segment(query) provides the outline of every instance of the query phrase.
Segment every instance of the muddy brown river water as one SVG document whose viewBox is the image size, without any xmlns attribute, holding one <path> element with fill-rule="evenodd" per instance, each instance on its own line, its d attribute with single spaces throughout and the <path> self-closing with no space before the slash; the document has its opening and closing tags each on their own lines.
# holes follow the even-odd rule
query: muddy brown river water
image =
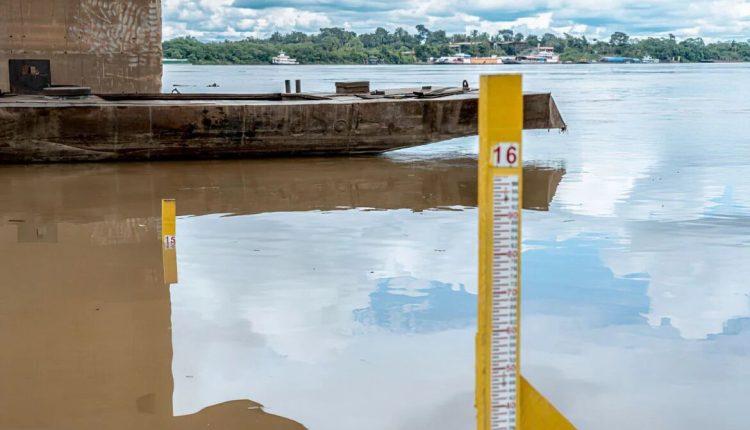
<svg viewBox="0 0 750 430">
<path fill-rule="evenodd" d="M 143 428 L 228 428 L 301 429 L 294 421 L 265 413 L 256 402 L 243 399 L 222 402 L 176 417 L 171 396 L 175 387 L 184 384 L 191 397 L 211 396 L 200 387 L 207 375 L 194 363 L 181 367 L 173 352 L 173 333 L 190 345 L 201 330 L 215 340 L 224 339 L 230 348 L 247 348 L 270 354 L 273 349 L 248 321 L 236 321 L 222 329 L 223 321 L 202 317 L 198 308 L 172 312 L 186 286 L 165 284 L 159 240 L 160 197 L 176 197 L 180 214 L 180 262 L 189 267 L 209 263 L 205 258 L 219 257 L 209 269 L 224 272 L 212 280 L 208 272 L 194 277 L 190 268 L 182 271 L 187 284 L 216 283 L 236 291 L 243 300 L 257 302 L 246 309 L 262 319 L 286 316 L 279 327 L 284 338 L 345 318 L 330 308 L 315 306 L 315 302 L 331 294 L 325 285 L 314 285 L 317 270 L 333 270 L 334 265 L 365 264 L 363 276 L 373 278 L 379 262 L 344 257 L 327 263 L 325 253 L 304 256 L 316 246 L 294 249 L 293 237 L 285 237 L 284 228 L 262 228 L 265 223 L 293 222 L 299 213 L 312 213 L 322 218 L 318 229 L 336 229 L 336 223 L 326 226 L 325 218 L 371 212 L 378 217 L 360 228 L 389 228 L 376 220 L 390 210 L 419 214 L 428 211 L 457 211 L 476 205 L 476 160 L 468 158 L 402 162 L 385 157 L 102 165 L 6 167 L 0 170 L 0 186 L 3 190 L 4 218 L 0 226 L 0 254 L 3 258 L 3 299 L 0 303 L 0 338 L 5 346 L 0 362 L 2 428 L 122 429 Z M 531 167 L 526 169 L 528 207 L 546 210 L 565 171 L 559 168 Z M 283 304 L 284 288 L 304 278 L 314 282 L 298 284 L 293 302 L 310 302 L 310 308 L 296 314 Z M 260 225 L 228 230 L 211 224 L 232 217 L 237 220 L 260 213 Z M 457 294 L 464 302 L 456 311 L 464 313 L 459 326 L 470 327 L 473 319 L 470 295 L 442 288 L 444 294 Z M 363 308 L 354 311 L 352 320 L 362 331 L 382 310 Z M 303 357 L 337 348 L 325 337 L 296 352 Z M 189 224 L 206 216 L 206 230 L 195 240 Z M 368 291 L 346 288 L 334 293 L 365 299 Z M 243 272 L 242 265 L 265 265 L 272 273 Z M 235 248 L 243 261 L 221 261 L 219 256 Z M 200 348 L 181 357 L 189 363 L 208 350 Z M 405 320 L 395 324 L 398 332 L 420 322 Z M 314 230 L 297 238 L 304 244 L 321 232 Z M 288 324 L 300 316 L 314 319 L 305 325 Z M 220 292 L 215 295 L 229 300 L 230 311 L 245 312 Z M 247 278 L 225 280 L 226 274 Z M 224 360 L 206 359 L 221 367 Z M 263 384 L 274 375 L 263 374 Z M 355 220 L 349 228 L 359 229 Z M 270 275 L 270 282 L 258 282 Z"/>
<path fill-rule="evenodd" d="M 473 428 L 474 336 L 476 329 L 476 140 L 471 137 L 369 158 L 355 158 L 34 166 L 0 166 L 0 429 L 46 430 L 219 428 L 223 429 L 402 430 L 453 430 Z M 744 65 L 646 65 L 501 68 L 524 71 L 528 90 L 552 90 L 571 129 L 567 134 L 532 132 L 525 135 L 526 182 L 523 255 L 522 368 L 524 375 L 581 429 L 745 429 L 750 375 L 750 140 L 748 67 Z M 448 85 L 492 69 L 479 67 L 304 67 L 285 69 L 286 77 L 272 68 L 169 66 L 164 86 L 189 83 L 197 90 L 217 81 L 221 91 L 269 91 L 284 78 L 302 78 L 306 89 L 326 89 L 334 80 L 367 78 L 386 88 L 410 83 Z M 159 239 L 160 199 L 177 199 L 178 283 L 165 285 Z"/>
</svg>

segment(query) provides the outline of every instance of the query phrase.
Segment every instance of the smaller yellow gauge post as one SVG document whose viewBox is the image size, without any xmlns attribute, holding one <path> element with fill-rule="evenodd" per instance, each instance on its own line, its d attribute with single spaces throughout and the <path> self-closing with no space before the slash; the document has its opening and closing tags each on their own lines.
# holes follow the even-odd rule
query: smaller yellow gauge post
<svg viewBox="0 0 750 430">
<path fill-rule="evenodd" d="M 178 282 L 177 271 L 176 242 L 176 201 L 173 199 L 162 199 L 162 209 L 161 238 L 163 258 L 164 278 L 164 283 L 167 285 L 175 284 Z"/>
</svg>

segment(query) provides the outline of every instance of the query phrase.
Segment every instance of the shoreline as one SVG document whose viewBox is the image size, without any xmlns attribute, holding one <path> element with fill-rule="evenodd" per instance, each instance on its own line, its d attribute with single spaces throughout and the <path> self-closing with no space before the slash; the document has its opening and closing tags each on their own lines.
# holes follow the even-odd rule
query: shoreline
<svg viewBox="0 0 750 430">
<path fill-rule="evenodd" d="M 164 66 L 273 66 L 287 68 L 287 67 L 310 66 L 368 66 L 372 67 L 383 66 L 429 66 L 450 67 L 483 66 L 512 66 L 535 67 L 542 66 L 546 67 L 555 66 L 595 66 L 602 65 L 635 66 L 641 65 L 652 66 L 668 65 L 731 64 L 750 64 L 750 61 L 714 61 L 710 62 L 671 62 L 649 63 L 621 63 L 603 62 L 581 63 L 577 62 L 567 63 L 563 62 L 546 64 L 542 63 L 536 64 L 462 64 L 409 63 L 410 64 L 397 63 L 373 64 L 349 63 L 310 63 L 291 65 L 281 65 L 269 63 L 164 63 Z"/>
</svg>

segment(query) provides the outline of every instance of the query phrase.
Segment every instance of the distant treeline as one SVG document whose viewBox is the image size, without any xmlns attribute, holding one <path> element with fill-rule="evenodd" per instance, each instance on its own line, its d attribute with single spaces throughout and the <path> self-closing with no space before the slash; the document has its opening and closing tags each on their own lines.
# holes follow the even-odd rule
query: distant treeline
<svg viewBox="0 0 750 430">
<path fill-rule="evenodd" d="M 419 24 L 414 34 L 398 27 L 393 33 L 379 27 L 372 33 L 359 34 L 339 28 L 322 28 L 318 34 L 295 32 L 286 34 L 276 33 L 265 39 L 251 38 L 237 41 L 203 42 L 190 36 L 164 41 L 165 58 L 186 59 L 195 64 L 267 64 L 282 50 L 303 64 L 361 64 L 365 63 L 406 64 L 424 62 L 431 58 L 452 55 L 459 51 L 474 56 L 509 56 L 518 55 L 538 45 L 553 47 L 563 61 L 593 61 L 605 56 L 620 56 L 638 58 L 649 55 L 662 61 L 698 62 L 703 61 L 750 61 L 750 43 L 733 41 L 706 43 L 700 38 L 688 38 L 678 42 L 675 36 L 659 38 L 632 38 L 621 32 L 616 32 L 607 40 L 587 39 L 566 34 L 562 37 L 548 33 L 541 36 L 515 33 L 511 30 L 502 30 L 492 35 L 475 31 L 469 34 L 447 34 L 443 30 L 432 31 Z"/>
</svg>

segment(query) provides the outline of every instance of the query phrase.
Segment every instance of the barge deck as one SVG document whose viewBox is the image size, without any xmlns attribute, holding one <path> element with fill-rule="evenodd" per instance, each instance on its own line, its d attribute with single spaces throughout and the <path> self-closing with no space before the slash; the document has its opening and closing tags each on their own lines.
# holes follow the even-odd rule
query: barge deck
<svg viewBox="0 0 750 430">
<path fill-rule="evenodd" d="M 75 99 L 25 95 L 0 97 L 0 163 L 34 163 L 190 159 L 245 158 L 277 156 L 371 154 L 477 134 L 478 92 L 470 90 L 439 89 L 426 92 L 408 89 L 401 89 L 354 95 L 350 94 L 128 94 L 93 96 Z M 547 93 L 524 94 L 524 125 L 526 129 L 565 129 L 565 124 L 551 95 Z"/>
</svg>

